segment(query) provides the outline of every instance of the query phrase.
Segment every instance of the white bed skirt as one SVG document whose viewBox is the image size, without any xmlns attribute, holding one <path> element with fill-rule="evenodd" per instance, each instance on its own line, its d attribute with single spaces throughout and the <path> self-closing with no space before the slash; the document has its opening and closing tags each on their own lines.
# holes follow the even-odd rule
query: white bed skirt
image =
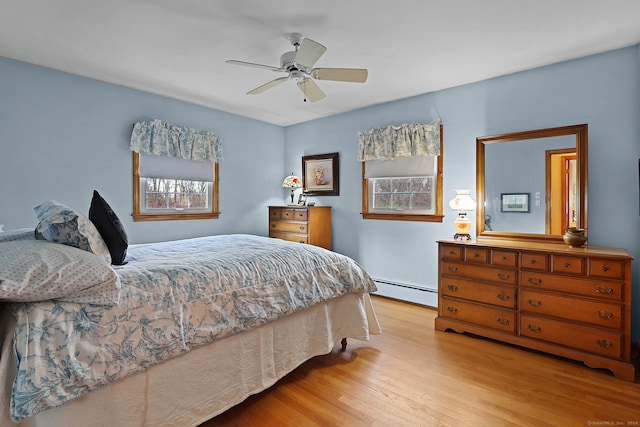
<svg viewBox="0 0 640 427">
<path fill-rule="evenodd" d="M 255 330 L 239 334 L 200 348 L 88 394 L 60 407 L 47 410 L 16 425 L 9 420 L 11 385 L 15 372 L 15 361 L 12 354 L 9 336 L 5 341 L 0 358 L 0 377 L 2 384 L 0 391 L 0 426 L 43 427 L 75 427 L 98 426 L 111 427 L 196 426 L 272 385 L 278 380 L 312 357 L 329 353 L 337 342 L 345 337 L 368 341 L 370 334 L 380 334 L 380 328 L 369 295 L 349 294 L 334 300 L 313 306 L 305 310 L 267 324 Z"/>
</svg>

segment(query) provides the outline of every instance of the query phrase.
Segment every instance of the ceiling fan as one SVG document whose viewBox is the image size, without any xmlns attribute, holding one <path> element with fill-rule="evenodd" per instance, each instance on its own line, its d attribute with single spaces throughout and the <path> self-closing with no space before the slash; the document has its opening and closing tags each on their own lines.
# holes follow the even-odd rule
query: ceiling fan
<svg viewBox="0 0 640 427">
<path fill-rule="evenodd" d="M 249 95 L 259 94 L 288 80 L 295 80 L 298 86 L 305 96 L 305 101 L 316 102 L 327 97 L 313 79 L 364 83 L 367 79 L 368 73 L 367 69 L 339 68 L 312 68 L 318 59 L 323 55 L 327 48 L 319 43 L 308 38 L 304 38 L 298 33 L 292 33 L 285 36 L 293 45 L 294 49 L 281 55 L 279 67 L 235 60 L 227 60 L 226 63 L 245 66 L 267 69 L 272 71 L 289 73 L 284 77 L 279 77 L 248 92 Z"/>
</svg>

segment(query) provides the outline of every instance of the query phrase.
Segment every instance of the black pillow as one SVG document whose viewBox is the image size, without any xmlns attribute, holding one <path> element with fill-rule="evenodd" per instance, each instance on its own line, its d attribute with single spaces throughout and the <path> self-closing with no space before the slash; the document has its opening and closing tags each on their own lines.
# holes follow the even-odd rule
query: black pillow
<svg viewBox="0 0 640 427">
<path fill-rule="evenodd" d="M 114 265 L 121 265 L 126 264 L 125 259 L 128 246 L 128 241 L 126 233 L 122 224 L 116 214 L 105 200 L 100 195 L 96 190 L 94 190 L 89 212 L 89 218 L 97 228 L 108 248 Z"/>
</svg>

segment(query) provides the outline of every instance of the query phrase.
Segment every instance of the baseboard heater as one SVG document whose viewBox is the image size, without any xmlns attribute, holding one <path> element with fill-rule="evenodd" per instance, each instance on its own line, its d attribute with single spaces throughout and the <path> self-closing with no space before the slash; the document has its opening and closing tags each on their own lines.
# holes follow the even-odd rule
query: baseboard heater
<svg viewBox="0 0 640 427">
<path fill-rule="evenodd" d="M 378 291 L 373 294 L 375 294 L 431 307 L 437 307 L 437 296 L 438 294 L 437 289 L 432 289 L 404 283 L 381 279 L 372 278 L 378 287 Z"/>
<path fill-rule="evenodd" d="M 413 285 L 386 280 L 376 279 L 375 278 L 373 279 L 376 284 L 380 284 L 396 286 L 412 289 L 420 291 L 433 293 L 437 295 L 437 290 L 435 289 L 431 289 L 420 287 Z"/>
</svg>

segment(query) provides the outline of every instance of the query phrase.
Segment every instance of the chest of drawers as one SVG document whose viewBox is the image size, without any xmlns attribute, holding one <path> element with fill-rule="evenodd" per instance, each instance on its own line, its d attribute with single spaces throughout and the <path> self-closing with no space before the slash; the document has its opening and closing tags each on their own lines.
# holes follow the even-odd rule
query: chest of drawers
<svg viewBox="0 0 640 427">
<path fill-rule="evenodd" d="M 635 380 L 635 370 L 631 358 L 631 256 L 623 249 L 594 247 L 572 248 L 559 244 L 535 243 L 521 243 L 506 241 L 476 242 L 462 242 L 454 240 L 443 240 L 439 243 L 439 299 L 438 316 L 435 322 L 436 329 L 470 333 L 581 361 L 590 367 L 608 369 L 620 378 L 631 381 Z"/>
<path fill-rule="evenodd" d="M 269 237 L 271 237 L 319 246 L 331 250 L 332 245 L 331 210 L 331 206 L 269 206 Z"/>
</svg>

